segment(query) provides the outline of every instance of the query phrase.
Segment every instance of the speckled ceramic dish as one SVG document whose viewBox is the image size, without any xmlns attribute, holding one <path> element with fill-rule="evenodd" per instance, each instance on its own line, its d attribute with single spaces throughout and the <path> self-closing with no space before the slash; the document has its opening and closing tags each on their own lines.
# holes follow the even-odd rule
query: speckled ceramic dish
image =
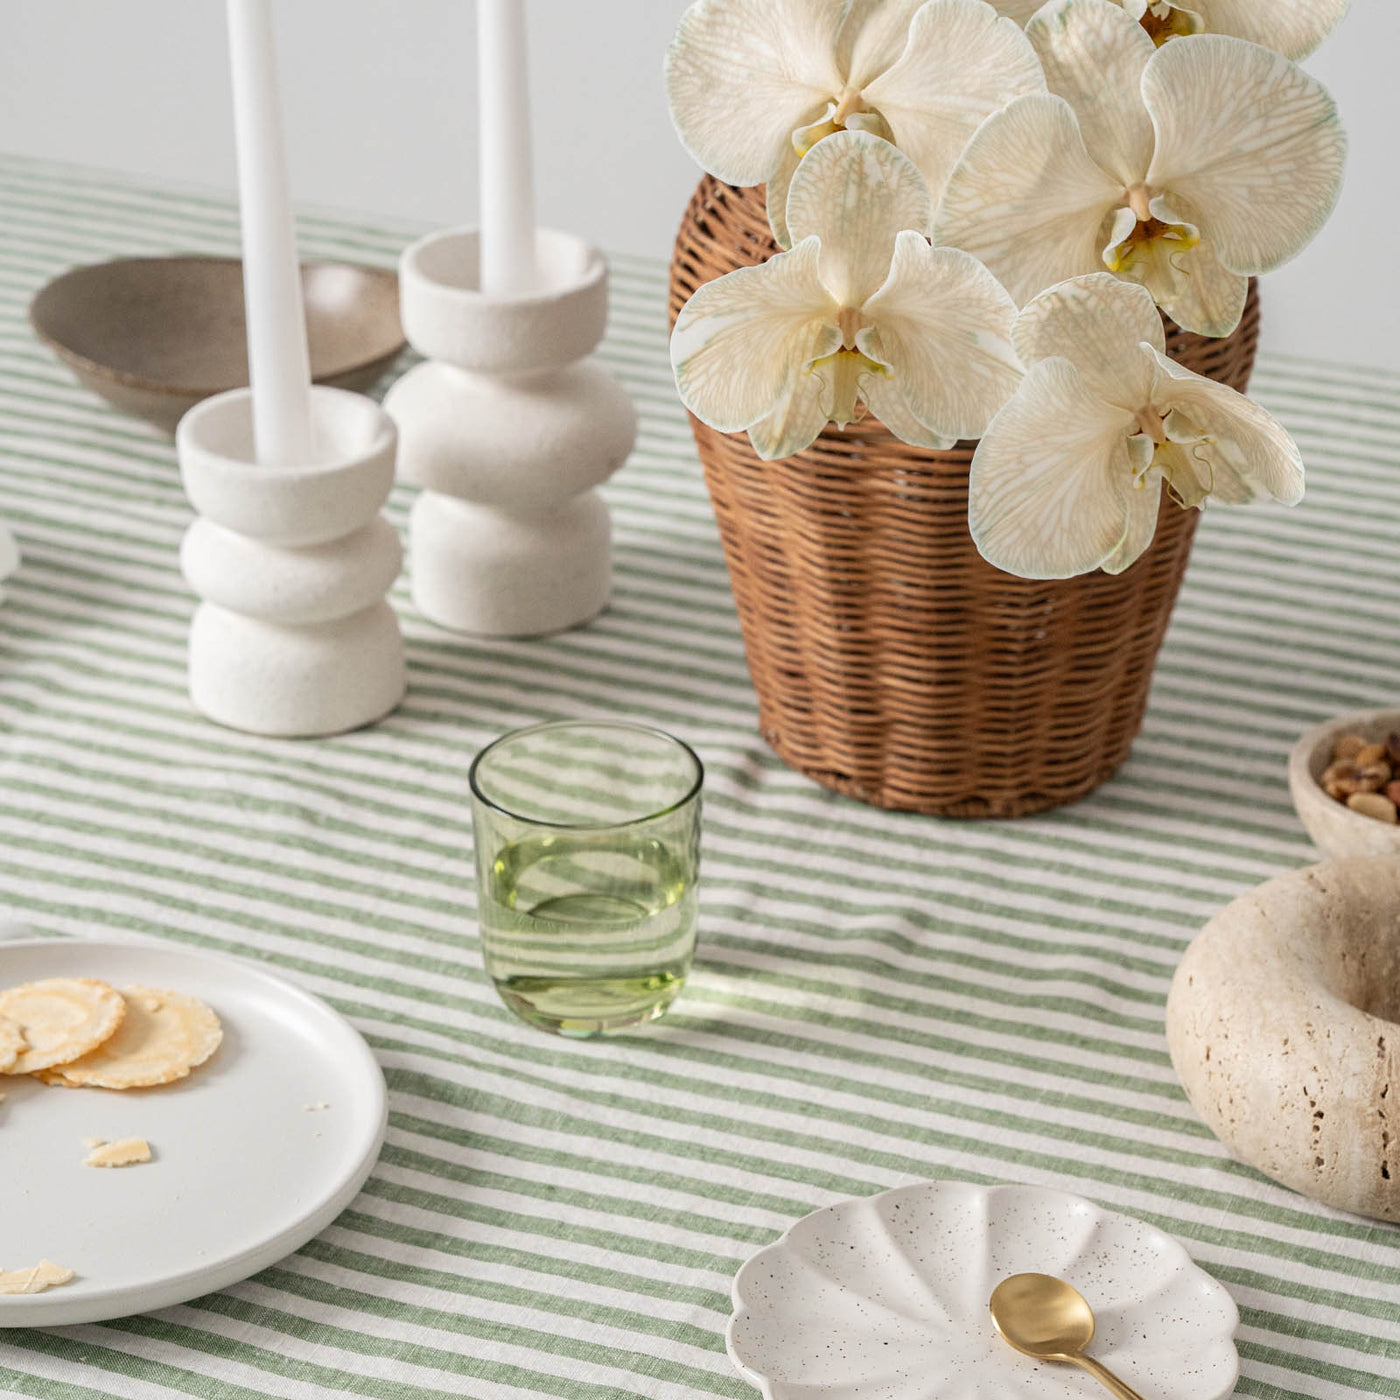
<svg viewBox="0 0 1400 1400">
<path fill-rule="evenodd" d="M 1333 743 L 1344 734 L 1357 734 L 1371 742 L 1383 742 L 1389 734 L 1400 731 L 1400 710 L 1393 707 L 1354 713 L 1332 719 L 1303 733 L 1290 754 L 1288 770 L 1290 789 L 1296 811 L 1316 845 L 1327 855 L 1338 859 L 1356 856 L 1388 856 L 1400 859 L 1400 827 L 1354 811 L 1326 794 L 1319 782 L 1330 761 Z"/>
<path fill-rule="evenodd" d="M 182 414 L 201 399 L 248 383 L 241 261 L 199 255 L 119 259 L 69 270 L 43 287 L 30 305 L 30 321 L 36 333 L 84 384 L 122 411 L 139 416 L 172 433 Z M 405 345 L 399 317 L 397 276 L 393 271 L 340 263 L 307 263 L 301 268 L 312 374 L 316 382 L 357 390 L 367 390 Z"/>
<path fill-rule="evenodd" d="M 1040 1187 L 928 1182 L 839 1203 L 808 1215 L 742 1266 L 735 1280 L 727 1349 L 742 1374 L 771 1400 L 1084 1400 L 1096 1387 L 1075 1367 L 1037 1362 L 1012 1350 L 996 1333 L 987 1307 L 990 1294 L 1000 1279 L 1018 1272 L 1044 1272 L 1067 1279 L 1089 1300 L 1098 1324 L 1089 1352 L 1152 1400 L 1221 1400 L 1232 1393 L 1238 1374 L 1235 1304 L 1224 1288 L 1193 1263 L 1182 1245 L 1154 1228 L 1074 1196 Z"/>
</svg>

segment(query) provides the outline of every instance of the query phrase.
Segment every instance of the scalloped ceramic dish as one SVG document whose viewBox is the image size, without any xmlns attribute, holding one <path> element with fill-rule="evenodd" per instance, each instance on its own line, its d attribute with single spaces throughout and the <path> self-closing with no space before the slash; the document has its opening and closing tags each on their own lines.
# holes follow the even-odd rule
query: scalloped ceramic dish
<svg viewBox="0 0 1400 1400">
<path fill-rule="evenodd" d="M 999 1279 L 1018 1272 L 1042 1272 L 1068 1279 L 1089 1301 L 1098 1324 L 1089 1352 L 1152 1400 L 1221 1400 L 1232 1393 L 1238 1374 L 1236 1305 L 1223 1287 L 1197 1266 L 1177 1241 L 1141 1222 L 1068 1194 L 1040 1187 L 927 1182 L 839 1203 L 808 1215 L 745 1263 L 735 1278 L 727 1343 L 731 1360 L 768 1400 L 1073 1400 L 1100 1392 L 1075 1366 L 1037 1362 L 1014 1351 L 995 1333 L 987 1302 Z"/>
</svg>

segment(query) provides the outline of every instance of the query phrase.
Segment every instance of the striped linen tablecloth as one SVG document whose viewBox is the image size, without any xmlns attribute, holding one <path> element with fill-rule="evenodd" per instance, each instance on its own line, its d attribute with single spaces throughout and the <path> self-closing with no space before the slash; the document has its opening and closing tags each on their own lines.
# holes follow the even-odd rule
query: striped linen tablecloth
<svg viewBox="0 0 1400 1400">
<path fill-rule="evenodd" d="M 1176 960 L 1198 927 L 1237 893 L 1316 857 L 1289 807 L 1283 759 L 1298 730 L 1331 713 L 1395 700 L 1400 599 L 1400 378 L 1370 370 L 1266 358 L 1254 387 L 1299 437 L 1311 476 L 1303 506 L 1212 512 L 1205 520 L 1133 760 L 1114 782 L 1071 809 L 1011 823 L 953 823 L 885 813 L 833 797 L 782 766 L 762 744 L 716 531 L 666 358 L 661 264 L 619 260 L 605 358 L 626 380 L 643 413 L 639 450 L 608 491 L 617 524 L 615 604 L 591 627 L 528 644 L 458 641 L 422 622 L 399 584 L 412 675 L 408 701 L 377 728 L 325 742 L 264 742 L 203 723 L 185 700 L 184 643 L 192 602 L 176 564 L 188 520 L 169 441 L 86 394 L 31 338 L 24 308 L 42 281 L 69 265 L 129 253 L 236 250 L 235 212 L 224 198 L 6 158 L 0 167 L 0 505 L 26 555 L 0 612 L 0 910 L 51 936 L 136 933 L 255 958 L 328 999 L 361 1029 L 384 1065 L 393 1099 L 386 1149 L 363 1195 L 305 1250 L 236 1287 L 157 1314 L 75 1329 L 0 1333 L 0 1390 L 28 1396 L 429 1397 L 745 1397 L 722 1346 L 732 1276 L 743 1259 L 813 1207 L 924 1178 L 1043 1183 L 1086 1195 L 1173 1232 L 1239 1301 L 1242 1397 L 1400 1396 L 1400 1230 L 1323 1209 L 1231 1161 L 1184 1101 L 1163 1048 L 1163 1001 Z M 483 975 L 476 933 L 466 770 L 476 748 L 509 726 L 575 714 L 635 716 L 690 739 L 708 765 L 701 949 L 688 989 L 664 1023 L 608 1042 L 561 1043 L 512 1019 Z M 411 231 L 320 216 L 303 221 L 304 252 L 390 265 Z"/>
</svg>

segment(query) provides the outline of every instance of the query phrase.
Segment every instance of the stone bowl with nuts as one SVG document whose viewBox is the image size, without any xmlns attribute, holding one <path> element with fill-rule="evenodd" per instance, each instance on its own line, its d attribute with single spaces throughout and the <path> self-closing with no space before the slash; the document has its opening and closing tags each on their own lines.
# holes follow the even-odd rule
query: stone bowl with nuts
<svg viewBox="0 0 1400 1400">
<path fill-rule="evenodd" d="M 1295 809 L 1316 845 L 1328 855 L 1340 858 L 1363 855 L 1400 857 L 1400 709 L 1363 712 L 1331 720 L 1304 733 L 1293 748 L 1289 761 L 1289 782 Z"/>
</svg>

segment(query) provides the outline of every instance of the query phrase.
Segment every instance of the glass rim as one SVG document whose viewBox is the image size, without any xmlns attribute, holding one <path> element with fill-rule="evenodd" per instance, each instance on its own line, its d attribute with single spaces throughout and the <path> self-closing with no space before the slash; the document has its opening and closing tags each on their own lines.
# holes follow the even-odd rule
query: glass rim
<svg viewBox="0 0 1400 1400">
<path fill-rule="evenodd" d="M 541 722 L 509 730 L 485 745 L 474 757 L 468 771 L 469 788 L 473 797 L 492 810 L 512 820 L 532 826 L 558 830 L 589 831 L 621 830 L 656 820 L 678 811 L 697 798 L 701 792 L 705 775 L 703 762 L 693 748 L 682 739 L 656 726 L 633 721 L 572 719 Z M 593 822 L 554 821 L 523 815 L 495 800 L 484 791 L 478 779 L 478 772 L 484 760 L 506 742 L 527 736 L 562 729 L 611 729 L 652 736 L 679 750 L 693 764 L 694 774 L 691 784 L 682 796 L 665 806 L 625 821 Z"/>
</svg>

